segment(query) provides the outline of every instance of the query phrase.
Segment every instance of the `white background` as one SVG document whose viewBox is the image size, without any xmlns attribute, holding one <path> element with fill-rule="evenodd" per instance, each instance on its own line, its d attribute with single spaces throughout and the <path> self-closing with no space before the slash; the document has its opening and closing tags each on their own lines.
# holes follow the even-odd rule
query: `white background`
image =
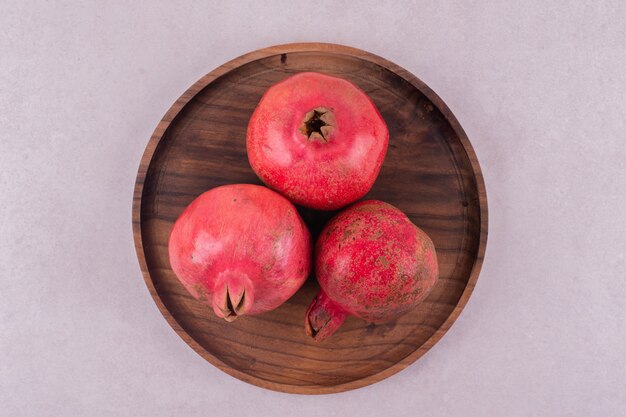
<svg viewBox="0 0 626 417">
<path fill-rule="evenodd" d="M 626 3 L 622 1 L 344 1 L 104 2 L 4 0 L 0 11 L 0 416 L 396 416 L 626 416 Z M 487 257 L 475 291 L 463 314 L 447 335 L 427 355 L 401 373 L 367 388 L 335 395 L 303 396 L 271 392 L 239 381 L 219 371 L 191 350 L 164 321 L 144 285 L 135 255 L 131 230 L 131 199 L 137 167 L 148 138 L 167 108 L 197 79 L 228 60 L 260 47 L 296 41 L 328 41 L 358 47 L 382 56 L 410 70 L 436 91 L 455 113 L 476 149 L 487 184 L 490 218 Z"/>
</svg>

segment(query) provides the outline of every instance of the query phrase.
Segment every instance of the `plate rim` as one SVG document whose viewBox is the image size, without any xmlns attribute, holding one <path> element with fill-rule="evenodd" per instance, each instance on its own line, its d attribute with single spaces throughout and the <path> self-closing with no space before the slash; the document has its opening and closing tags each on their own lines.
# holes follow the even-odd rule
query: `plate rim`
<svg viewBox="0 0 626 417">
<path fill-rule="evenodd" d="M 485 256 L 488 231 L 488 210 L 486 190 L 482 173 L 476 154 L 465 132 L 451 110 L 435 92 L 416 76 L 403 68 L 375 54 L 356 48 L 335 43 L 302 42 L 276 45 L 255 50 L 228 61 L 203 76 L 184 92 L 171 106 L 159 122 L 147 144 L 139 164 L 134 187 L 132 211 L 132 228 L 136 253 L 145 283 L 156 305 L 167 322 L 174 330 L 193 350 L 210 363 L 222 371 L 240 380 L 259 387 L 281 392 L 297 394 L 326 394 L 342 392 L 373 384 L 389 377 L 405 369 L 431 349 L 447 332 L 458 318 L 466 305 L 476 285 Z M 262 58 L 296 52 L 321 52 L 345 55 L 365 60 L 378 65 L 396 74 L 415 87 L 431 101 L 444 116 L 458 137 L 468 157 L 477 186 L 480 221 L 480 226 L 478 250 L 466 285 L 455 307 L 439 328 L 420 346 L 404 358 L 382 371 L 359 379 L 331 386 L 309 385 L 290 385 L 265 379 L 234 369 L 209 352 L 191 337 L 181 326 L 166 307 L 155 287 L 147 265 L 143 245 L 141 219 L 141 210 L 145 179 L 157 147 L 167 129 L 180 112 L 195 96 L 216 79 L 241 66 Z"/>
</svg>

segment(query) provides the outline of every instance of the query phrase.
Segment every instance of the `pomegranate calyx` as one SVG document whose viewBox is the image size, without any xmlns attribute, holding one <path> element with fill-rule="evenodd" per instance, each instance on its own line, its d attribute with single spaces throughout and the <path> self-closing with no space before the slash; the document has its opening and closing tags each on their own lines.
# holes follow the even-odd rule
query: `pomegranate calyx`
<svg viewBox="0 0 626 417">
<path fill-rule="evenodd" d="M 244 304 L 245 298 L 245 288 L 239 297 L 233 297 L 227 286 L 226 291 L 226 309 L 221 311 L 224 313 L 224 319 L 230 322 L 234 321 L 242 312 Z"/>
<path fill-rule="evenodd" d="M 330 321 L 332 317 L 328 314 L 321 313 L 323 314 L 314 315 L 307 315 L 306 319 L 305 328 L 308 335 L 315 339 L 319 333 Z M 310 309 L 312 312 L 316 303 L 317 299 L 314 299 Z"/>
<path fill-rule="evenodd" d="M 309 141 L 314 140 L 320 140 L 326 143 L 329 139 L 331 133 L 335 126 L 335 119 L 331 110 L 324 107 L 316 107 L 305 114 L 305 116 L 299 130 L 303 134 L 307 137 Z"/>
<path fill-rule="evenodd" d="M 305 331 L 312 339 L 318 342 L 322 341 L 334 333 L 341 325 L 344 321 L 347 314 L 328 297 L 322 289 L 314 299 L 306 312 L 305 321 Z"/>
<path fill-rule="evenodd" d="M 247 314 L 252 306 L 254 301 L 254 289 L 252 281 L 246 275 L 237 273 L 228 272 L 221 275 L 217 282 L 212 299 L 213 301 L 213 309 L 217 316 L 229 322 L 236 320 L 240 316 Z"/>
</svg>

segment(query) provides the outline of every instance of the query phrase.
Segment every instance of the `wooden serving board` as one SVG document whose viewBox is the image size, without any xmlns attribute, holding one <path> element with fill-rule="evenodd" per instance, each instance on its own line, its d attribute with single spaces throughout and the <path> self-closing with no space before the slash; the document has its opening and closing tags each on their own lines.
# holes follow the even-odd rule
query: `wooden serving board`
<svg viewBox="0 0 626 417">
<path fill-rule="evenodd" d="M 281 45 L 252 52 L 223 65 L 202 78 L 180 97 L 162 119 L 148 143 L 139 168 L 133 203 L 133 227 L 137 253 L 146 284 L 159 309 L 181 338 L 210 363 L 232 376 L 261 387 L 284 392 L 314 394 L 339 392 L 364 386 L 381 380 L 407 367 L 431 348 L 451 326 L 468 300 L 478 277 L 487 241 L 487 202 L 481 170 L 468 138 L 450 110 L 436 94 L 415 76 L 387 60 L 357 49 L 331 44 L 307 43 Z M 304 332 L 304 313 L 319 288 L 313 275 L 290 300 L 274 311 L 256 316 L 245 316 L 231 323 L 217 318 L 209 308 L 192 298 L 180 284 L 170 268 L 167 249 L 168 238 L 174 222 L 188 204 L 201 193 L 216 186 L 232 183 L 261 183 L 249 166 L 246 151 L 246 131 L 249 118 L 266 88 L 289 76 L 300 71 L 317 71 L 348 79 L 365 91 L 374 101 L 389 127 L 390 142 L 384 165 L 373 188 L 366 198 L 383 200 L 398 207 L 434 240 L 440 265 L 440 279 L 427 299 L 411 313 L 392 323 L 375 325 L 350 317 L 335 335 L 320 344 L 310 340 Z M 299 209 L 314 237 L 333 213 Z"/>
</svg>

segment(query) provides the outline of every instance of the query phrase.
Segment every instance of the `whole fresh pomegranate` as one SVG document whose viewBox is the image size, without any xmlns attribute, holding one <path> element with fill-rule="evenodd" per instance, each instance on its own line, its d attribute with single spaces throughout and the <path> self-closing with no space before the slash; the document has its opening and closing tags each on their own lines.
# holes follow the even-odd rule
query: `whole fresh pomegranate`
<svg viewBox="0 0 626 417">
<path fill-rule="evenodd" d="M 233 322 L 240 315 L 262 313 L 276 308 L 293 295 L 302 285 L 310 272 L 312 247 L 310 234 L 295 208 L 287 199 L 265 187 L 246 184 L 219 186 L 202 194 L 189 205 L 175 223 L 169 239 L 169 257 L 172 269 L 181 282 L 194 298 L 212 307 L 217 316 Z"/>
<path fill-rule="evenodd" d="M 349 81 L 320 73 L 307 72 L 294 75 L 274 85 L 267 90 L 251 117 L 247 132 L 247 148 L 250 164 L 259 177 L 269 186 L 287 197 L 294 203 L 318 210 L 332 210 L 340 208 L 364 196 L 371 188 L 381 168 L 388 145 L 388 132 L 386 124 L 371 99 L 361 90 Z"/>
<path fill-rule="evenodd" d="M 434 246 L 430 238 L 407 218 L 399 209 L 382 201 L 370 200 L 358 203 L 341 212 L 325 226 L 316 244 L 315 265 L 317 278 L 321 289 L 306 313 L 305 324 L 306 332 L 316 340 L 323 340 L 335 332 L 348 314 L 375 323 L 391 321 L 408 312 L 426 297 L 438 278 L 438 264 Z"/>
</svg>

